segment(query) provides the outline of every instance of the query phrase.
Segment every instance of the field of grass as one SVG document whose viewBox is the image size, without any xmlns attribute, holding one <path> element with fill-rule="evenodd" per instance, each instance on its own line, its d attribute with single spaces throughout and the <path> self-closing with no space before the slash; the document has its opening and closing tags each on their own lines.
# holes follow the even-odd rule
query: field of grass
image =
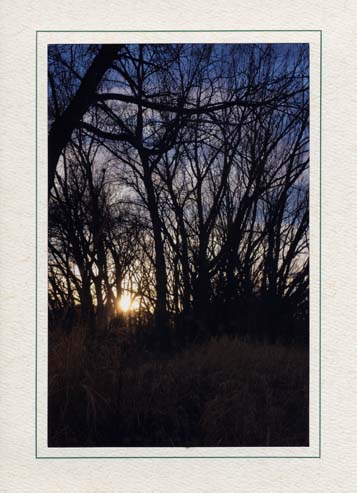
<svg viewBox="0 0 357 493">
<path fill-rule="evenodd" d="M 49 446 L 60 447 L 121 446 L 150 447 L 171 446 L 175 447 L 244 446 L 308 446 L 309 408 L 308 350 L 303 348 L 249 344 L 236 338 L 223 336 L 169 355 L 159 355 L 149 351 L 139 351 L 124 345 L 118 336 L 107 334 L 89 344 L 79 330 L 68 336 L 50 338 L 49 357 Z"/>
</svg>

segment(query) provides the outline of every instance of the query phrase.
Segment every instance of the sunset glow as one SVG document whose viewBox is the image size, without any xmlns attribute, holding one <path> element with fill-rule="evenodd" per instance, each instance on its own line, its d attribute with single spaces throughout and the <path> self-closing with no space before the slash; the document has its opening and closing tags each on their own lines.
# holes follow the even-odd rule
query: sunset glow
<svg viewBox="0 0 357 493">
<path fill-rule="evenodd" d="M 131 310 L 137 310 L 139 307 L 139 301 L 137 298 L 133 298 L 128 292 L 124 292 L 126 293 L 123 293 L 120 299 L 118 304 L 119 308 L 122 312 L 127 312 Z"/>
</svg>

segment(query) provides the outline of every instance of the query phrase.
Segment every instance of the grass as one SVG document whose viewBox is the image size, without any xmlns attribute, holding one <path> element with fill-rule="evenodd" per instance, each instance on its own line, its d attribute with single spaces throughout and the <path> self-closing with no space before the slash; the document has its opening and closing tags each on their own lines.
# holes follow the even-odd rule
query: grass
<svg viewBox="0 0 357 493">
<path fill-rule="evenodd" d="M 117 446 L 150 447 L 171 446 L 175 447 L 244 446 L 308 446 L 308 350 L 302 348 L 249 344 L 235 338 L 225 336 L 196 345 L 176 354 L 162 355 L 147 351 L 139 351 L 128 342 L 113 334 L 104 334 L 89 344 L 80 330 L 68 336 L 51 337 L 49 355 L 49 446 L 64 447 Z"/>
</svg>

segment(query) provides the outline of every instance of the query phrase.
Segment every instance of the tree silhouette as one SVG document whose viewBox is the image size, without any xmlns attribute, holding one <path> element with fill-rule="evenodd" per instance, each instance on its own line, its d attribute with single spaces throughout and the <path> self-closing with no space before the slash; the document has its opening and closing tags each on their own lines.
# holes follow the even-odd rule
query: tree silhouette
<svg viewBox="0 0 357 493">
<path fill-rule="evenodd" d="M 208 335 L 223 330 L 249 333 L 253 337 L 267 336 L 273 341 L 282 337 L 289 340 L 306 331 L 308 316 L 308 225 L 309 106 L 308 51 L 305 45 L 157 45 L 51 46 L 49 50 L 49 192 L 49 249 L 50 253 L 49 282 L 51 310 L 80 305 L 83 320 L 93 332 L 115 317 L 124 286 L 141 300 L 138 318 L 149 320 L 154 313 L 155 332 L 163 350 L 169 348 L 174 327 L 181 340 L 195 338 L 198 332 Z"/>
</svg>

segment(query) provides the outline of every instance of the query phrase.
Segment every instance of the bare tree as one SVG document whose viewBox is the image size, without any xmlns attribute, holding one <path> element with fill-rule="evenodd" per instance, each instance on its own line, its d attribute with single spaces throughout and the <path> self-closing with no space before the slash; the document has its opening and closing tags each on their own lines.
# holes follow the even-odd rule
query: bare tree
<svg viewBox="0 0 357 493">
<path fill-rule="evenodd" d="M 109 45 L 104 45 L 98 50 L 87 69 L 82 73 L 87 61 L 74 56 L 72 45 L 66 50 L 55 45 L 49 47 L 49 85 L 51 102 L 50 107 L 50 115 L 52 122 L 48 137 L 48 190 L 50 191 L 54 183 L 56 169 L 61 153 L 71 137 L 73 130 L 77 128 L 83 116 L 93 102 L 97 88 L 103 77 L 110 67 L 122 48 L 122 45 Z M 65 86 L 61 85 L 62 73 L 66 68 Z M 74 79 L 77 84 L 72 84 Z"/>
<path fill-rule="evenodd" d="M 126 45 L 105 48 L 87 47 L 80 50 L 52 48 L 51 58 L 55 66 L 50 74 L 51 111 L 54 115 L 53 131 L 68 118 L 67 133 L 50 142 L 53 163 L 62 151 L 62 171 L 57 173 L 52 198 L 54 237 L 50 244 L 54 262 L 50 277 L 53 306 L 61 306 L 78 293 L 85 310 L 97 312 L 97 318 L 119 302 L 124 279 L 130 279 L 147 313 L 154 310 L 156 331 L 163 348 L 170 347 L 169 328 L 178 315 L 199 321 L 205 330 L 222 322 L 224 318 L 237 319 L 237 308 L 250 300 L 261 303 L 262 320 L 270 326 L 279 325 L 279 312 L 305 310 L 308 297 L 308 80 L 308 59 L 305 45 Z M 98 60 L 102 60 L 101 71 L 90 74 Z M 75 263 L 80 274 L 80 286 L 71 265 Z"/>
</svg>

